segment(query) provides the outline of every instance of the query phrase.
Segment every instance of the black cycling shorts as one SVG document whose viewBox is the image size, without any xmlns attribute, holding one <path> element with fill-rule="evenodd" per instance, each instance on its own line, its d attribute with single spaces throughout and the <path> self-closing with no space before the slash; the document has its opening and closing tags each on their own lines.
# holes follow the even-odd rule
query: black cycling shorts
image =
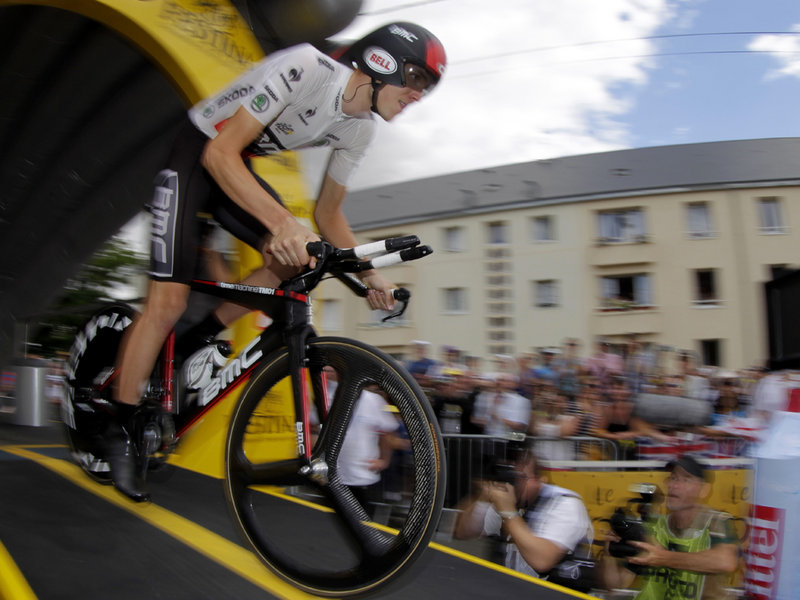
<svg viewBox="0 0 800 600">
<path fill-rule="evenodd" d="M 204 224 L 197 215 L 208 212 L 225 229 L 235 237 L 257 250 L 268 231 L 263 224 L 230 199 L 201 164 L 201 155 L 208 138 L 188 120 L 179 131 L 165 167 L 156 177 L 154 195 L 150 210 L 152 214 L 151 235 L 151 276 L 154 280 L 188 283 L 196 274 L 199 247 L 202 242 Z M 266 191 L 280 203 L 280 198 L 273 188 L 251 170 L 251 173 Z"/>
</svg>

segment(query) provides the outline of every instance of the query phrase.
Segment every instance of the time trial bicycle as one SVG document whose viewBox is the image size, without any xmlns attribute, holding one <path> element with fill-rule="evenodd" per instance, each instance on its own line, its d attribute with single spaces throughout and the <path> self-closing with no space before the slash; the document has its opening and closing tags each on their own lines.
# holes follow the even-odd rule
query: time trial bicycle
<svg viewBox="0 0 800 600">
<path fill-rule="evenodd" d="M 232 357 L 219 361 L 222 342 L 216 341 L 194 353 L 181 368 L 176 364 L 174 331 L 167 340 L 134 421 L 134 443 L 142 475 L 162 466 L 185 432 L 234 390 L 246 384 L 231 415 L 224 456 L 224 489 L 233 520 L 249 546 L 269 569 L 299 588 L 317 595 L 336 597 L 366 594 L 397 578 L 423 552 L 437 526 L 444 499 L 445 480 L 442 439 L 436 418 L 424 393 L 401 364 L 378 349 L 350 338 L 318 336 L 312 327 L 310 293 L 324 278 L 337 277 L 360 297 L 369 290 L 350 274 L 420 258 L 432 252 L 413 235 L 340 250 L 323 241 L 308 244 L 309 254 L 318 258 L 315 266 L 273 288 L 200 280 L 192 281 L 192 289 L 266 313 L 273 323 Z M 72 455 L 79 466 L 94 480 L 111 483 L 100 437 L 111 417 L 111 385 L 117 374 L 114 363 L 123 335 L 136 316 L 132 307 L 116 302 L 99 310 L 78 333 L 70 353 L 67 374 L 70 387 L 61 409 Z M 382 471 L 377 497 L 366 500 L 346 478 L 343 460 L 372 443 L 371 456 L 391 456 L 390 466 Z M 275 457 L 268 424 L 285 393 L 292 395 L 294 412 L 291 429 L 296 449 L 290 456 Z M 380 407 L 380 419 L 391 414 L 393 451 L 386 453 L 385 438 L 369 429 L 367 405 Z M 411 295 L 401 287 L 394 293 L 402 314 Z"/>
</svg>

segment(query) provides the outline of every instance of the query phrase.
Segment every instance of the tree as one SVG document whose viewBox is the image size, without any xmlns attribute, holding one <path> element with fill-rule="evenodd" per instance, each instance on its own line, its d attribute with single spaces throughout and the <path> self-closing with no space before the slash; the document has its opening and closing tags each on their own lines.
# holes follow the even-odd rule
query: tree
<svg viewBox="0 0 800 600">
<path fill-rule="evenodd" d="M 142 271 L 146 262 L 146 256 L 134 251 L 122 237 L 114 236 L 105 243 L 81 268 L 78 273 L 65 282 L 62 295 L 55 301 L 48 313 L 40 318 L 37 323 L 37 329 L 32 341 L 43 355 L 54 356 L 62 352 L 67 352 L 78 329 L 98 305 L 113 300 L 115 295 L 124 291 L 125 287 L 131 286 L 136 275 Z"/>
</svg>

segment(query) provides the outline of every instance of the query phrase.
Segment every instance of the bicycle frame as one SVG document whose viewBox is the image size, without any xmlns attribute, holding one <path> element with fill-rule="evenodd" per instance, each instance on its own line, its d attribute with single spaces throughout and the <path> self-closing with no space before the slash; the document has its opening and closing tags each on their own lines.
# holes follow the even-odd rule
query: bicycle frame
<svg viewBox="0 0 800 600">
<path fill-rule="evenodd" d="M 247 381 L 262 359 L 272 352 L 284 347 L 288 350 L 294 408 L 298 456 L 309 462 L 312 457 L 309 395 L 305 350 L 307 341 L 317 335 L 311 324 L 311 302 L 309 291 L 314 289 L 327 273 L 323 268 L 327 245 L 317 242 L 309 245 L 310 253 L 318 257 L 317 267 L 285 281 L 281 288 L 270 288 L 236 283 L 202 280 L 192 280 L 191 287 L 196 291 L 267 314 L 273 319 L 269 328 L 255 338 L 219 372 L 231 379 L 215 395 L 187 412 L 181 411 L 174 387 L 174 331 L 169 337 L 162 352 L 162 408 L 176 419 L 175 442 L 203 416 L 231 392 Z M 356 294 L 363 297 L 367 295 L 368 288 L 348 274 L 428 256 L 433 251 L 427 246 L 420 246 L 417 236 L 407 236 L 336 251 L 332 256 L 341 261 L 339 270 L 326 271 L 339 279 Z M 327 395 L 326 377 L 323 371 L 320 375 L 321 388 L 317 392 L 319 414 L 324 418 L 331 403 Z M 406 289 L 397 297 L 403 304 L 403 309 L 394 316 L 401 315 L 410 296 Z M 370 261 L 360 259 L 376 252 L 384 254 Z"/>
<path fill-rule="evenodd" d="M 316 335 L 310 324 L 310 313 L 311 301 L 308 295 L 280 289 L 251 286 L 235 283 L 200 280 L 194 280 L 191 284 L 192 289 L 228 301 L 237 303 L 269 315 L 273 322 L 264 332 L 252 338 L 238 354 L 231 358 L 225 366 L 219 370 L 215 378 L 218 392 L 209 397 L 204 397 L 198 404 L 187 407 L 181 405 L 182 398 L 175 384 L 174 331 L 165 344 L 160 358 L 161 370 L 161 405 L 163 410 L 173 416 L 176 427 L 175 438 L 176 442 L 204 415 L 231 393 L 249 380 L 250 376 L 270 353 L 285 346 L 289 349 L 292 378 L 292 390 L 297 420 L 295 424 L 298 448 L 306 458 L 310 458 L 310 446 L 304 442 L 309 439 L 310 432 L 308 394 L 306 373 L 303 366 L 306 340 Z"/>
</svg>

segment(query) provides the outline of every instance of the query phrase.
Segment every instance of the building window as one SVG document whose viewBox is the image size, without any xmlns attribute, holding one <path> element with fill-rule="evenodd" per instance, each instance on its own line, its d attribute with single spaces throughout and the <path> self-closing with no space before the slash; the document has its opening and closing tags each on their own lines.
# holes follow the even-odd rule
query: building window
<svg viewBox="0 0 800 600">
<path fill-rule="evenodd" d="M 687 204 L 687 232 L 689 238 L 698 239 L 713 237 L 715 234 L 711 220 L 710 209 L 708 202 L 697 202 Z"/>
<path fill-rule="evenodd" d="M 699 340 L 702 364 L 708 366 L 721 366 L 721 340 L 716 339 Z"/>
<path fill-rule="evenodd" d="M 767 234 L 779 234 L 786 233 L 788 229 L 784 221 L 782 211 L 781 199 L 777 197 L 762 197 L 758 199 L 758 206 L 760 222 L 760 232 Z"/>
<path fill-rule="evenodd" d="M 465 288 L 445 288 L 443 291 L 443 311 L 446 313 L 463 313 L 467 311 L 467 292 Z"/>
<path fill-rule="evenodd" d="M 549 242 L 556 241 L 554 217 L 549 215 L 544 216 L 538 216 L 531 219 L 531 234 L 533 242 Z"/>
<path fill-rule="evenodd" d="M 340 300 L 323 300 L 321 304 L 321 328 L 326 331 L 338 331 L 342 330 L 343 325 L 342 304 Z"/>
<path fill-rule="evenodd" d="M 506 261 L 494 261 L 486 263 L 486 271 L 494 273 L 501 273 L 510 271 L 510 263 Z"/>
<path fill-rule="evenodd" d="M 534 281 L 534 305 L 537 307 L 557 307 L 559 302 L 558 293 L 558 283 L 554 280 L 540 280 L 538 281 Z"/>
<path fill-rule="evenodd" d="M 487 259 L 493 259 L 506 258 L 510 256 L 509 248 L 490 248 L 486 250 L 485 255 Z"/>
<path fill-rule="evenodd" d="M 513 326 L 513 320 L 508 317 L 488 317 L 488 326 L 491 328 L 508 328 Z"/>
<path fill-rule="evenodd" d="M 640 208 L 633 208 L 629 209 L 604 211 L 598 212 L 597 226 L 598 242 L 603 243 L 643 242 L 647 240 L 647 233 L 644 220 L 644 211 Z"/>
<path fill-rule="evenodd" d="M 442 229 L 443 241 L 443 247 L 446 252 L 463 252 L 467 250 L 466 229 L 463 227 L 456 226 L 452 227 L 447 227 Z"/>
<path fill-rule="evenodd" d="M 489 331 L 487 338 L 492 342 L 496 342 L 514 339 L 510 331 L 498 330 L 496 331 Z"/>
<path fill-rule="evenodd" d="M 601 285 L 601 305 L 603 309 L 616 310 L 625 310 L 637 307 L 648 307 L 653 305 L 651 285 L 651 276 L 647 274 L 637 274 L 631 275 L 602 277 L 600 281 Z"/>
<path fill-rule="evenodd" d="M 487 297 L 492 300 L 501 300 L 506 299 L 511 297 L 511 291 L 507 288 L 491 288 L 487 290 Z"/>
<path fill-rule="evenodd" d="M 704 306 L 719 304 L 719 296 L 717 286 L 717 279 L 716 270 L 712 269 L 698 269 L 694 271 L 694 304 Z"/>
<path fill-rule="evenodd" d="M 496 315 L 506 315 L 511 314 L 512 310 L 512 304 L 505 302 L 490 302 L 488 305 L 488 310 L 489 314 Z"/>
<path fill-rule="evenodd" d="M 499 286 L 510 285 L 512 279 L 507 275 L 490 275 L 486 277 L 487 285 L 492 286 Z"/>
<path fill-rule="evenodd" d="M 504 221 L 499 221 L 497 222 L 493 222 L 487 223 L 487 243 L 491 245 L 509 244 L 510 239 L 508 223 Z"/>
</svg>

